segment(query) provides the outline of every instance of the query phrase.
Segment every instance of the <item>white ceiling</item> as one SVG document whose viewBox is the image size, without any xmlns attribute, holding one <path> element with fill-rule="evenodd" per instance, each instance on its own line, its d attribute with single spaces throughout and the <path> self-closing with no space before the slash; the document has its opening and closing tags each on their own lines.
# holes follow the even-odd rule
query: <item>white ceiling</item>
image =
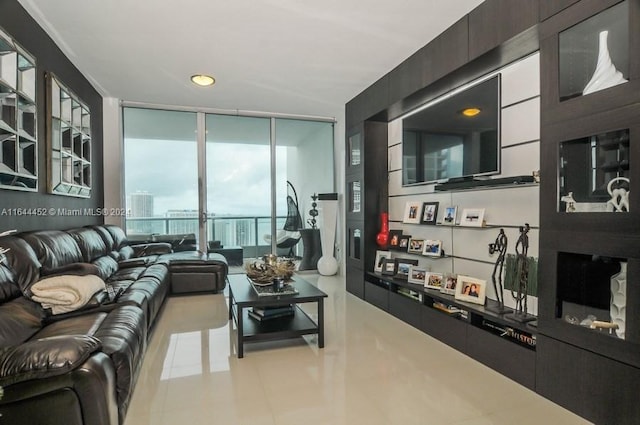
<svg viewBox="0 0 640 425">
<path fill-rule="evenodd" d="M 103 0 L 18 0 L 102 95 L 129 101 L 181 106 L 319 116 L 340 118 L 344 104 L 478 5 L 483 0 L 328 0 Z M 212 74 L 218 81 L 212 88 L 199 88 L 190 83 L 189 76 L 198 73 Z"/>
</svg>

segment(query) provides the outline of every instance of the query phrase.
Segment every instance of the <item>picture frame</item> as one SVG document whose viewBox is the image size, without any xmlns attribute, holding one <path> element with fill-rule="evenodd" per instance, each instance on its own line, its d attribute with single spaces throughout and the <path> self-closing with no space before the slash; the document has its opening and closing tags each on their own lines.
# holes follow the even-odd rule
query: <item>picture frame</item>
<svg viewBox="0 0 640 425">
<path fill-rule="evenodd" d="M 395 278 L 407 280 L 409 275 L 409 273 L 411 266 L 418 266 L 418 260 L 412 259 L 400 258 L 396 258 L 395 261 L 395 271 L 396 269 Z"/>
<path fill-rule="evenodd" d="M 410 238 L 411 240 L 411 235 L 402 235 L 400 238 L 398 245 L 398 250 L 401 251 L 406 252 L 408 251 L 409 243 Z"/>
<path fill-rule="evenodd" d="M 417 266 L 410 266 L 408 278 L 409 283 L 419 284 L 424 286 L 427 273 L 427 269 L 425 267 Z"/>
<path fill-rule="evenodd" d="M 407 251 L 408 253 L 421 254 L 423 250 L 424 244 L 424 239 L 418 238 L 410 238 L 408 243 L 408 247 Z"/>
<path fill-rule="evenodd" d="M 391 251 L 377 250 L 376 252 L 376 256 L 374 266 L 374 272 L 381 273 L 382 273 L 383 263 L 384 263 L 383 259 L 390 259 L 391 257 Z"/>
<path fill-rule="evenodd" d="M 486 281 L 468 276 L 462 275 L 458 275 L 455 295 L 455 299 L 472 303 L 483 305 L 485 304 L 486 294 Z"/>
<path fill-rule="evenodd" d="M 427 256 L 436 257 L 440 257 L 442 254 L 442 240 L 425 240 L 423 247 L 422 255 Z"/>
<path fill-rule="evenodd" d="M 451 295 L 455 295 L 457 284 L 457 274 L 453 273 L 446 273 L 443 278 L 443 284 L 439 291 L 442 293 Z"/>
<path fill-rule="evenodd" d="M 437 273 L 432 272 L 428 273 L 425 279 L 425 284 L 423 285 L 427 288 L 440 290 L 442 286 L 443 282 L 443 274 L 441 273 Z"/>
<path fill-rule="evenodd" d="M 456 226 L 457 217 L 457 213 L 458 207 L 456 206 L 449 206 L 445 208 L 443 217 L 442 221 L 442 225 Z"/>
<path fill-rule="evenodd" d="M 390 230 L 389 233 L 389 249 L 392 250 L 398 250 L 399 242 L 400 242 L 400 238 L 402 235 L 402 230 Z"/>
<path fill-rule="evenodd" d="M 462 212 L 460 223 L 461 226 L 474 227 L 484 227 L 484 220 L 485 208 L 464 208 Z"/>
<path fill-rule="evenodd" d="M 408 201 L 405 206 L 405 210 L 403 219 L 403 223 L 412 224 L 420 224 L 422 210 L 421 212 L 422 203 L 417 201 Z"/>
<path fill-rule="evenodd" d="M 396 274 L 396 263 L 394 259 L 388 258 L 384 258 L 383 260 L 381 274 L 384 275 L 392 276 Z"/>
<path fill-rule="evenodd" d="M 423 207 L 421 219 L 421 224 L 436 225 L 437 221 L 439 202 L 424 202 Z"/>
</svg>

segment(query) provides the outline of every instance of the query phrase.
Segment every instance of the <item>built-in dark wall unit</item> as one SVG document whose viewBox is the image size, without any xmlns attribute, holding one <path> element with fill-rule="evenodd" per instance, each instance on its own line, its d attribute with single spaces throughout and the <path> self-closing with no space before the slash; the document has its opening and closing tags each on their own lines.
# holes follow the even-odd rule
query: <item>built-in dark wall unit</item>
<svg viewBox="0 0 640 425">
<path fill-rule="evenodd" d="M 487 0 L 346 104 L 347 197 L 354 180 L 359 180 L 359 188 L 367 207 L 383 209 L 386 204 L 378 199 L 366 199 L 376 193 L 386 194 L 388 182 L 383 178 L 369 178 L 374 171 L 386 175 L 387 151 L 384 147 L 389 140 L 371 129 L 383 130 L 393 120 L 431 99 L 536 51 L 540 50 L 540 175 L 540 231 L 538 286 L 538 328 L 531 331 L 537 342 L 534 350 L 525 351 L 526 370 L 517 361 L 491 362 L 487 360 L 510 356 L 511 342 L 486 337 L 484 329 L 442 314 L 430 307 L 430 294 L 417 287 L 372 273 L 376 248 L 375 237 L 380 225 L 377 213 L 356 214 L 348 210 L 346 216 L 347 231 L 357 229 L 358 238 L 347 238 L 347 251 L 358 253 L 359 259 L 347 259 L 347 290 L 352 293 L 534 390 L 540 394 L 597 424 L 638 424 L 640 405 L 633 396 L 633 386 L 640 378 L 640 288 L 636 283 L 640 268 L 639 200 L 631 194 L 629 213 L 566 213 L 560 200 L 563 172 L 584 171 L 585 158 L 564 169 L 560 155 L 592 154 L 578 144 L 598 140 L 592 149 L 607 158 L 600 167 L 598 179 L 608 181 L 612 171 L 629 178 L 632 184 L 640 180 L 640 151 L 633 146 L 640 132 L 637 118 L 640 112 L 640 0 Z M 628 28 L 628 58 L 622 61 L 624 75 L 628 82 L 584 96 L 571 93 L 563 98 L 559 68 L 559 36 L 566 31 L 583 31 L 575 25 L 617 6 L 624 7 L 622 27 Z M 594 330 L 567 322 L 565 315 L 609 311 L 607 297 L 612 273 L 624 273 L 622 262 L 626 271 L 626 335 L 621 337 L 613 332 Z M 349 154 L 354 135 L 359 135 L 363 154 L 360 174 L 349 165 Z M 602 187 L 589 196 L 604 207 Z M 583 67 L 575 72 L 576 78 L 593 75 Z M 403 288 L 421 298 L 415 301 L 406 297 Z M 472 314 L 485 318 L 483 312 L 471 310 Z M 577 58 L 570 58 L 567 63 L 574 64 Z M 613 40 L 619 40 L 619 34 L 612 34 Z M 584 63 L 596 62 L 595 56 Z"/>
<path fill-rule="evenodd" d="M 0 190 L 0 231 L 15 229 L 22 231 L 41 229 L 60 229 L 102 223 L 103 217 L 89 213 L 104 206 L 103 183 L 103 140 L 102 97 L 64 54 L 46 33 L 16 0 L 2 0 L 0 4 L 0 27 L 36 59 L 36 89 L 38 152 L 38 192 Z M 90 198 L 84 199 L 55 195 L 47 193 L 47 166 L 46 101 L 45 72 L 52 72 L 87 105 L 91 112 L 92 150 L 92 190 Z M 58 213 L 62 210 L 70 210 L 68 214 Z M 55 213 L 48 213 L 52 207 Z"/>
</svg>

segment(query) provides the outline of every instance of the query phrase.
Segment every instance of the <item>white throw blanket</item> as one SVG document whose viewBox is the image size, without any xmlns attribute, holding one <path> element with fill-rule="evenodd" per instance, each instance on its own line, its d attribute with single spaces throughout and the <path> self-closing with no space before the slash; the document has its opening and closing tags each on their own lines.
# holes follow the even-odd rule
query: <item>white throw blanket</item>
<svg viewBox="0 0 640 425">
<path fill-rule="evenodd" d="M 44 308 L 51 308 L 53 315 L 73 311 L 85 305 L 92 297 L 97 292 L 105 289 L 105 283 L 101 278 L 95 275 L 86 275 L 82 276 L 72 275 L 61 275 L 43 279 L 35 283 L 31 288 L 32 295 L 32 300 L 41 303 Z"/>
</svg>

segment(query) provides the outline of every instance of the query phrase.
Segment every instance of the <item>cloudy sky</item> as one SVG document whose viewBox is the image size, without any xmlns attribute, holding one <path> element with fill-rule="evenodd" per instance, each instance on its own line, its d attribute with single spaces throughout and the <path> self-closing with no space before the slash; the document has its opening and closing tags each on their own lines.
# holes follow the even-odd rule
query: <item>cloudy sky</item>
<svg viewBox="0 0 640 425">
<path fill-rule="evenodd" d="M 162 216 L 169 209 L 187 209 L 198 210 L 198 198 L 197 149 L 195 141 L 128 139 L 125 144 L 125 190 L 127 195 L 139 191 L 146 191 L 154 195 L 154 214 Z M 207 143 L 208 213 L 250 216 L 270 216 L 269 146 L 257 145 L 220 143 Z M 278 215 L 286 215 L 286 174 L 278 172 L 277 187 L 283 189 L 277 198 Z M 277 148 L 277 170 L 286 170 L 286 148 Z"/>
</svg>

